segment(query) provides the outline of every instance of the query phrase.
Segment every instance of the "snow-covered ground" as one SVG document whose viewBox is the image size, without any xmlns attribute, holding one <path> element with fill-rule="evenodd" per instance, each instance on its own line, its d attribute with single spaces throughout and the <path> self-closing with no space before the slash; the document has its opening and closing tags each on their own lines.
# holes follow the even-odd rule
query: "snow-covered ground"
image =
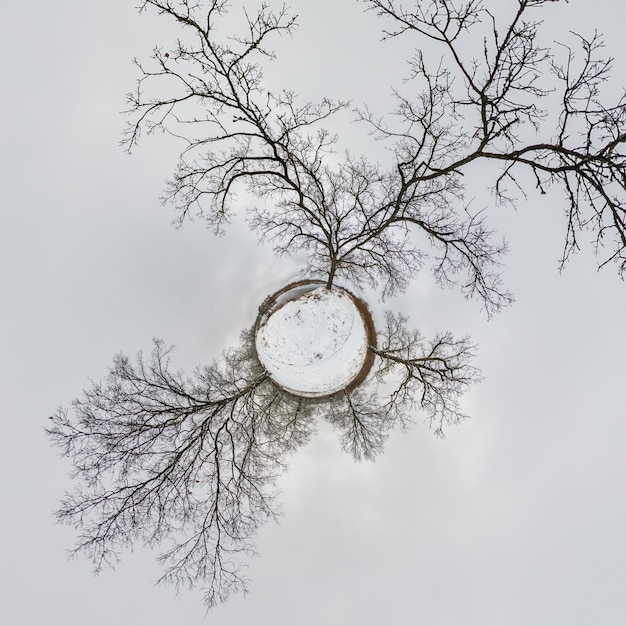
<svg viewBox="0 0 626 626">
<path fill-rule="evenodd" d="M 258 324 L 256 338 L 256 346 L 259 359 L 275 382 L 288 391 L 300 396 L 315 397 L 329 395 L 346 387 L 358 374 L 363 366 L 367 353 L 367 334 L 364 322 L 351 296 L 343 290 L 319 287 L 297 295 L 272 312 Z"/>
</svg>

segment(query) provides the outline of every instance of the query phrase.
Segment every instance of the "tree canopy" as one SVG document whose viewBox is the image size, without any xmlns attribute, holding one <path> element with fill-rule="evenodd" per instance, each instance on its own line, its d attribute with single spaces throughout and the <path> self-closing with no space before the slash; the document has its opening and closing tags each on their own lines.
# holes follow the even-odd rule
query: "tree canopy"
<svg viewBox="0 0 626 626">
<path fill-rule="evenodd" d="M 178 165 L 166 188 L 165 201 L 176 206 L 178 223 L 199 214 L 216 233 L 224 232 L 243 192 L 256 200 L 245 216 L 258 238 L 272 242 L 278 255 L 306 252 L 306 275 L 323 280 L 329 290 L 339 282 L 353 288 L 374 287 L 382 299 L 402 291 L 427 266 L 441 286 L 454 286 L 493 315 L 513 300 L 499 274 L 507 244 L 492 231 L 485 211 L 472 211 L 465 192 L 475 164 L 485 163 L 484 174 L 498 204 L 519 201 L 531 185 L 560 199 L 567 217 L 560 265 L 579 249 L 580 233 L 592 231 L 600 267 L 614 262 L 620 275 L 626 270 L 626 98 L 607 103 L 601 95 L 612 66 L 598 34 L 575 36 L 577 47 L 549 42 L 541 28 L 541 8 L 558 0 L 465 0 L 416 0 L 408 6 L 395 0 L 360 0 L 364 9 L 381 18 L 384 39 L 413 38 L 415 52 L 408 60 L 408 82 L 393 89 L 395 109 L 377 115 L 367 103 L 353 104 L 322 93 L 317 101 L 303 101 L 292 89 L 270 90 L 264 81 L 264 64 L 273 58 L 272 41 L 282 34 L 297 35 L 295 15 L 263 3 L 255 10 L 233 10 L 225 0 L 142 0 L 140 11 L 155 10 L 176 25 L 181 34 L 174 47 L 156 47 L 147 62 L 136 61 L 140 79 L 129 97 L 130 120 L 122 143 L 131 151 L 145 132 L 166 131 L 182 141 Z M 389 310 L 368 348 L 375 365 L 366 379 L 327 398 L 306 399 L 285 391 L 264 371 L 254 347 L 254 329 L 243 332 L 239 346 L 189 376 L 171 369 L 169 348 L 157 340 L 150 355 L 133 361 L 120 353 L 103 382 L 94 383 L 67 409 L 59 409 L 47 434 L 72 462 L 79 486 L 67 495 L 56 515 L 80 531 L 76 549 L 92 559 L 97 569 L 115 562 L 120 551 L 136 543 L 162 547 L 163 582 L 203 588 L 208 607 L 247 587 L 242 558 L 254 552 L 254 537 L 261 524 L 279 513 L 273 486 L 292 452 L 308 439 L 319 416 L 338 427 L 343 447 L 356 459 L 371 459 L 381 452 L 388 433 L 422 415 L 439 434 L 465 417 L 458 399 L 481 375 L 473 363 L 475 347 L 468 336 L 458 339 L 445 330 L 428 340 L 401 314 Z M 348 113 L 391 154 L 391 164 L 380 164 L 375 155 L 334 154 L 339 139 L 328 128 L 330 119 Z"/>
<path fill-rule="evenodd" d="M 276 11 L 264 3 L 253 16 L 245 12 L 240 30 L 223 37 L 219 28 L 229 9 L 226 2 L 145 0 L 142 5 L 175 20 L 187 36 L 171 51 L 157 47 L 147 63 L 137 63 L 140 73 L 137 90 L 129 95 L 131 120 L 123 143 L 130 151 L 144 132 L 165 131 L 185 141 L 177 169 L 167 188 L 165 199 L 176 206 L 180 223 L 193 214 L 201 215 L 216 232 L 221 232 L 230 218 L 236 191 L 245 191 L 260 200 L 246 217 L 261 239 L 271 239 L 278 254 L 306 251 L 312 274 L 326 276 L 330 287 L 339 276 L 351 284 L 380 287 L 383 297 L 403 290 L 426 262 L 442 285 L 456 285 L 469 297 L 477 297 L 490 315 L 511 302 L 511 294 L 502 286 L 498 270 L 507 245 L 495 237 L 482 211 L 472 212 L 465 198 L 466 177 L 477 162 L 489 164 L 482 170 L 498 204 L 512 202 L 525 194 L 524 172 L 529 172 L 540 192 L 554 191 L 568 216 L 561 265 L 578 249 L 580 231 L 592 230 L 601 267 L 613 261 L 622 275 L 626 266 L 625 98 L 604 104 L 601 91 L 610 76 L 612 58 L 603 56 L 602 37 L 576 35 L 579 50 L 541 38 L 540 9 L 555 0 L 514 0 L 504 7 L 480 1 L 422 0 L 409 9 L 394 0 L 362 0 L 364 7 L 382 18 L 384 38 L 414 37 L 415 53 L 408 61 L 408 84 L 394 90 L 396 108 L 377 117 L 368 108 L 323 95 L 316 102 L 304 102 L 287 86 L 276 94 L 264 84 L 263 67 L 274 56 L 269 45 L 279 34 L 294 34 L 296 18 L 283 8 Z M 331 117 L 348 110 L 393 153 L 393 166 L 384 168 L 372 157 L 346 154 L 337 162 L 328 158 L 338 140 L 325 126 Z M 437 50 L 426 59 L 421 49 Z"/>
</svg>

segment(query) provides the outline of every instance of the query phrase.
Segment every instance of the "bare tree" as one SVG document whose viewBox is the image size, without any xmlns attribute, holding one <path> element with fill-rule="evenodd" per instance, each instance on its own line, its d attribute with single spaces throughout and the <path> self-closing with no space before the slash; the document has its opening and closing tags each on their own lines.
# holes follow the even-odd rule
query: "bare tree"
<svg viewBox="0 0 626 626">
<path fill-rule="evenodd" d="M 248 214 L 250 225 L 262 239 L 271 238 L 279 254 L 305 249 L 310 260 L 310 273 L 326 276 L 330 287 L 339 276 L 354 284 L 380 286 L 383 297 L 403 289 L 429 256 L 433 258 L 435 275 L 444 284 L 454 283 L 462 276 L 461 287 L 468 296 L 478 296 L 490 313 L 512 299 L 501 286 L 497 270 L 505 245 L 495 242 L 481 215 L 471 215 L 462 201 L 460 175 L 452 171 L 440 176 L 408 175 L 408 166 L 401 163 L 389 170 L 364 158 L 346 157 L 336 165 L 327 158 L 338 140 L 324 128 L 325 120 L 346 110 L 348 103 L 324 98 L 318 103 L 299 103 L 295 94 L 287 90 L 272 94 L 263 84 L 262 61 L 273 56 L 264 46 L 271 35 L 292 32 L 295 20 L 283 9 L 274 13 L 264 4 L 253 18 L 245 12 L 244 33 L 218 43 L 216 22 L 225 17 L 225 3 L 214 0 L 203 5 L 185 0 L 146 0 L 141 7 L 152 7 L 177 21 L 191 36 L 169 53 L 157 48 L 147 64 L 138 64 L 141 74 L 137 90 L 128 97 L 133 118 L 124 141 L 129 150 L 136 144 L 142 131 L 162 130 L 183 138 L 185 144 L 175 177 L 170 181 L 165 199 L 176 203 L 180 222 L 196 211 L 219 233 L 230 216 L 233 195 L 240 189 L 252 194 L 259 202 Z M 403 158 L 404 142 L 396 151 Z"/>
<path fill-rule="evenodd" d="M 138 543 L 166 548 L 158 559 L 165 570 L 159 582 L 192 588 L 201 584 L 208 607 L 248 587 L 241 557 L 254 553 L 254 536 L 262 523 L 276 517 L 278 510 L 272 485 L 284 468 L 287 454 L 306 441 L 312 431 L 311 412 L 303 400 L 280 391 L 270 380 L 258 362 L 250 333 L 244 333 L 240 347 L 225 354 L 222 363 L 198 369 L 192 378 L 171 370 L 169 348 L 156 341 L 149 360 L 139 355 L 134 363 L 122 354 L 118 355 L 104 382 L 92 384 L 72 405 L 72 410 L 58 409 L 47 435 L 72 462 L 78 486 L 66 497 L 57 513 L 58 520 L 80 529 L 75 553 L 83 553 L 93 561 L 96 571 L 117 563 L 119 551 Z"/>
<path fill-rule="evenodd" d="M 418 331 L 407 329 L 407 317 L 387 311 L 385 315 L 385 325 L 378 333 L 379 347 L 369 345 L 369 349 L 376 357 L 372 375 L 362 386 L 338 393 L 323 406 L 322 415 L 340 431 L 342 447 L 357 460 L 373 460 L 382 450 L 389 433 L 398 428 L 404 429 L 415 420 L 415 415 L 423 415 L 425 420 L 442 437 L 446 427 L 460 423 L 465 417 L 458 400 L 470 387 L 481 380 L 480 371 L 472 364 L 476 348 L 467 336 L 457 340 L 448 332 L 437 335 L 428 342 Z"/>
<path fill-rule="evenodd" d="M 381 452 L 389 432 L 410 423 L 418 407 L 441 435 L 445 424 L 456 423 L 463 418 L 457 399 L 478 377 L 478 372 L 470 363 L 473 349 L 466 339 L 456 341 L 447 333 L 427 344 L 418 332 L 406 330 L 406 318 L 388 312 L 380 348 L 368 347 L 377 357 L 373 376 L 360 386 L 321 400 L 296 397 L 274 383 L 259 363 L 250 331 L 242 334 L 241 346 L 225 353 L 221 363 L 197 369 L 192 377 L 171 370 L 170 356 L 172 349 L 157 340 L 148 360 L 139 354 L 135 362 L 119 353 L 103 383 L 93 382 L 69 409 L 59 408 L 47 433 L 52 442 L 71 460 L 76 487 L 67 493 L 56 514 L 59 521 L 76 527 L 79 535 L 73 554 L 83 554 L 92 561 L 96 572 L 116 564 L 121 551 L 140 544 L 163 549 L 158 559 L 164 570 L 158 582 L 186 588 L 202 587 L 207 609 L 236 592 L 248 591 L 244 558 L 255 553 L 255 535 L 263 523 L 276 518 L 279 511 L 273 484 L 286 467 L 287 456 L 308 440 L 315 428 L 314 418 L 325 418 L 341 432 L 341 445 L 355 460 L 372 459 Z"/>
<path fill-rule="evenodd" d="M 446 425 L 457 424 L 465 418 L 458 401 L 460 397 L 473 384 L 480 380 L 480 371 L 472 364 L 476 347 L 467 336 L 456 340 L 450 332 L 440 333 L 428 341 L 416 330 L 409 330 L 406 325 L 408 320 L 405 316 L 387 311 L 385 317 L 385 327 L 380 330 L 380 348 L 369 348 L 381 360 L 376 375 L 379 383 L 390 382 L 388 406 L 405 415 L 404 420 L 408 421 L 410 415 L 424 412 L 426 419 L 439 435 L 443 435 Z"/>
</svg>

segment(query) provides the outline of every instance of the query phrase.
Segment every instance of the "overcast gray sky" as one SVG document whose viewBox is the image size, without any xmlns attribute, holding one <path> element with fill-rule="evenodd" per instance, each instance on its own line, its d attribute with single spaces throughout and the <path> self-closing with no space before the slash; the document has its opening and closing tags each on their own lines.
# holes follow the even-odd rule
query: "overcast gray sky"
<svg viewBox="0 0 626 626">
<path fill-rule="evenodd" d="M 625 382 L 626 288 L 611 267 L 598 274 L 589 250 L 576 257 L 561 276 L 556 268 L 565 226 L 556 196 L 532 197 L 515 211 L 500 208 L 491 212 L 492 223 L 508 236 L 511 248 L 504 277 L 518 302 L 488 322 L 477 303 L 437 289 L 426 275 L 386 306 L 404 312 L 428 335 L 439 329 L 471 334 L 480 346 L 477 362 L 486 379 L 463 400 L 472 418 L 438 441 L 417 416 L 415 428 L 392 437 L 378 462 L 356 464 L 339 449 L 339 437 L 322 423 L 316 439 L 296 454 L 281 484 L 285 514 L 280 524 L 266 527 L 259 538 L 260 557 L 250 562 L 251 592 L 211 611 L 208 621 L 225 626 L 253 623 L 260 625 L 378 624 L 411 621 L 432 626 L 519 626 L 617 624 L 626 620 Z M 42 435 L 48 416 L 106 370 L 115 352 L 148 350 L 153 336 L 177 345 L 175 363 L 186 370 L 216 357 L 252 321 L 259 302 L 296 273 L 299 261 L 276 260 L 236 223 L 224 238 L 214 239 L 199 221 L 173 230 L 171 207 L 160 207 L 158 198 L 176 159 L 176 145 L 162 137 L 148 138 L 131 158 L 117 147 L 123 123 L 124 94 L 134 86 L 133 56 L 146 58 L 154 45 L 177 36 L 168 22 L 136 15 L 132 0 L 35 2 L 7 4 L 0 26 L 2 73 L 0 176 L 0 381 L 2 396 L 0 622 L 13 625 L 202 624 L 204 612 L 199 595 L 152 586 L 159 572 L 149 551 L 137 548 L 116 570 L 94 578 L 85 560 L 67 562 L 63 550 L 73 544 L 73 530 L 56 526 L 50 514 L 68 484 L 68 464 L 59 460 Z M 383 99 L 391 79 L 404 73 L 394 44 L 377 46 L 377 18 L 361 15 L 355 2 L 293 0 L 302 25 L 291 42 L 280 42 L 288 54 L 270 77 L 309 95 Z M 615 92 L 622 88 L 626 65 L 623 31 L 624 8 L 612 0 L 572 1 L 550 9 L 549 38 L 563 39 L 568 30 L 605 31 L 607 48 L 616 58 Z M 378 316 L 384 305 L 372 303 Z"/>
</svg>

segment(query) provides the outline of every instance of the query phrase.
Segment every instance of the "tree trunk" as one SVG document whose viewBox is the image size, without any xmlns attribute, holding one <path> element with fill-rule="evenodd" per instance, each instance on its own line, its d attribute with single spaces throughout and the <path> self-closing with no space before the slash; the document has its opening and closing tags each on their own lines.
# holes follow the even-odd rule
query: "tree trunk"
<svg viewBox="0 0 626 626">
<path fill-rule="evenodd" d="M 330 290 L 332 288 L 334 281 L 334 277 L 336 272 L 337 266 L 336 260 L 332 259 L 331 264 L 326 285 L 326 289 Z"/>
</svg>

